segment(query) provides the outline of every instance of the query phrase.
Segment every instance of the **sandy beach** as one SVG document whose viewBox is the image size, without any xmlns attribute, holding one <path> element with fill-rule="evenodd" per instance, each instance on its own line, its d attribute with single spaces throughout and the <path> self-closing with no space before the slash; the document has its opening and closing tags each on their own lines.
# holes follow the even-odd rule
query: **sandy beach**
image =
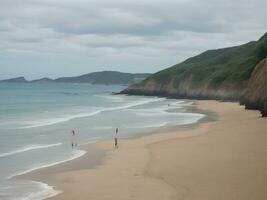
<svg viewBox="0 0 267 200">
<path fill-rule="evenodd" d="M 204 122 L 189 128 L 178 128 L 174 130 L 162 133 L 148 135 L 132 139 L 119 140 L 119 149 L 113 149 L 113 141 L 101 141 L 91 146 L 90 153 L 78 159 L 60 166 L 37 171 L 25 176 L 32 179 L 39 180 L 56 186 L 56 189 L 64 191 L 51 199 L 56 200 L 82 200 L 86 199 L 103 200 L 107 199 L 112 200 L 142 199 L 147 200 L 183 199 L 206 200 L 267 200 L 267 119 L 261 118 L 259 112 L 246 110 L 236 103 L 211 101 L 197 101 L 195 108 L 216 113 L 218 117 L 217 121 Z"/>
</svg>

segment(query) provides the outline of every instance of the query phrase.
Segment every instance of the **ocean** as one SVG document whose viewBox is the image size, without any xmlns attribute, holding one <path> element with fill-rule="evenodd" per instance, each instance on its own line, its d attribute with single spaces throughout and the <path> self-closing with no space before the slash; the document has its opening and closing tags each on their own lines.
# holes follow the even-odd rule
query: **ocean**
<svg viewBox="0 0 267 200">
<path fill-rule="evenodd" d="M 116 95 L 112 95 L 112 92 L 117 92 L 125 88 L 125 86 L 114 86 L 79 84 L 47 83 L 0 83 L 0 195 L 0 200 L 28 200 L 43 199 L 55 195 L 59 192 L 52 187 L 44 183 L 28 180 L 17 180 L 16 176 L 38 169 L 54 165 L 83 156 L 86 152 L 78 147 L 84 144 L 94 143 L 98 140 L 112 138 L 114 137 L 115 128 L 119 129 L 119 138 L 126 138 L 154 131 L 162 127 L 173 126 L 195 123 L 205 115 L 201 114 L 188 112 L 186 108 L 194 103 L 189 100 L 178 100 L 154 97 Z M 71 130 L 75 130 L 75 136 L 72 136 Z M 72 143 L 79 146 L 72 149 Z"/>
</svg>

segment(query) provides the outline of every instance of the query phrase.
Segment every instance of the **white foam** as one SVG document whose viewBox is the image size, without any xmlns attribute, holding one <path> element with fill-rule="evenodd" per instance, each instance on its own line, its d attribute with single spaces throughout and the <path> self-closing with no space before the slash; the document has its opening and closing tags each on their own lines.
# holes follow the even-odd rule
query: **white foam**
<svg viewBox="0 0 267 200">
<path fill-rule="evenodd" d="M 94 95 L 94 96 L 110 100 L 114 102 L 124 102 L 125 100 L 126 99 L 122 97 L 124 96 L 119 95 L 121 96 L 116 95 L 118 96 L 112 95 Z"/>
<path fill-rule="evenodd" d="M 36 170 L 45 168 L 53 166 L 59 164 L 69 161 L 73 160 L 82 156 L 87 153 L 85 152 L 87 151 L 79 150 L 75 150 L 75 154 L 70 157 L 70 158 L 63 160 L 54 162 L 49 164 L 45 164 L 30 168 L 30 169 L 25 170 L 21 172 L 18 172 L 12 175 L 7 177 L 6 179 L 10 179 L 14 177 L 22 175 Z"/>
<path fill-rule="evenodd" d="M 136 109 L 132 108 L 126 110 L 136 113 L 137 114 L 145 115 L 148 114 L 153 114 L 153 115 L 158 113 L 159 114 L 165 113 L 166 109 L 167 110 L 169 109 L 164 106 L 159 106 L 161 107 L 153 108 L 145 108 L 139 109 L 141 108 Z"/>
<path fill-rule="evenodd" d="M 105 111 L 111 111 L 120 110 L 127 109 L 129 108 L 138 106 L 150 103 L 161 101 L 166 100 L 162 98 L 153 98 L 151 99 L 143 100 L 132 103 L 119 107 L 110 108 L 106 108 Z"/>
<path fill-rule="evenodd" d="M 98 127 L 93 127 L 90 129 L 95 130 L 109 130 L 115 128 L 111 126 L 96 126 Z"/>
<path fill-rule="evenodd" d="M 96 143 L 98 140 L 102 139 L 102 137 L 92 137 L 94 138 L 89 138 L 91 139 L 85 142 L 80 144 L 80 145 L 84 145 Z"/>
<path fill-rule="evenodd" d="M 148 99 L 142 100 L 124 105 L 123 106 L 115 107 L 102 108 L 98 108 L 98 110 L 92 112 L 75 114 L 72 115 L 55 118 L 39 120 L 27 122 L 24 123 L 28 123 L 28 125 L 20 127 L 20 129 L 34 128 L 39 127 L 52 125 L 64 122 L 69 121 L 73 119 L 87 117 L 93 116 L 99 114 L 103 112 L 113 111 L 120 110 L 128 109 L 129 108 L 138 106 L 154 102 L 166 100 L 163 98 L 150 98 Z"/>
<path fill-rule="evenodd" d="M 163 123 L 156 124 L 146 125 L 141 125 L 137 126 L 139 125 L 133 126 L 126 126 L 123 128 L 136 129 L 151 128 L 157 128 L 166 126 L 168 123 L 167 122 L 163 122 Z"/>
<path fill-rule="evenodd" d="M 157 116 L 155 115 L 164 116 L 162 115 L 171 116 L 194 116 L 199 115 L 204 116 L 201 114 L 196 113 L 180 112 L 169 112 L 173 109 L 172 108 L 164 106 L 163 106 L 156 108 L 138 109 L 127 109 L 130 111 L 138 115 L 145 116 Z M 177 108 L 177 107 L 178 106 L 174 107 Z"/>
<path fill-rule="evenodd" d="M 168 112 L 171 110 L 184 107 L 185 106 L 190 104 L 184 104 L 184 101 L 178 101 L 178 102 L 166 104 L 159 106 L 158 106 L 155 108 L 130 108 L 126 110 L 136 113 L 134 114 L 145 115 L 151 116 L 154 115 L 174 115 L 178 112 Z"/>
<path fill-rule="evenodd" d="M 24 197 L 16 198 L 16 200 L 41 200 L 49 198 L 57 195 L 63 192 L 62 191 L 56 190 L 55 190 L 53 186 L 50 186 L 47 184 L 35 181 L 31 181 L 32 183 L 37 185 L 39 189 L 39 190 L 34 192 L 30 192 L 29 194 L 24 195 Z"/>
<path fill-rule="evenodd" d="M 25 122 L 27 125 L 27 123 L 30 125 L 23 126 L 18 128 L 23 129 L 34 128 L 46 126 L 52 125 L 64 122 L 69 121 L 76 118 L 89 117 L 98 114 L 102 112 L 102 109 L 99 109 L 99 110 L 87 113 L 82 113 L 69 116 L 65 116 L 56 118 L 47 119 L 37 120 L 29 122 Z"/>
<path fill-rule="evenodd" d="M 0 158 L 3 157 L 11 156 L 12 155 L 21 153 L 33 150 L 47 148 L 58 146 L 62 145 L 62 143 L 54 143 L 56 144 L 40 145 L 34 145 L 23 147 L 23 148 L 8 152 L 4 153 L 2 153 L 0 154 Z"/>
<path fill-rule="evenodd" d="M 192 117 L 190 117 L 183 119 L 181 119 L 175 124 L 180 125 L 185 125 L 192 124 L 197 122 L 205 116 L 204 114 L 194 113 L 185 113 L 183 114 L 187 114 Z"/>
<path fill-rule="evenodd" d="M 183 107 L 187 106 L 191 106 L 195 103 L 191 101 L 188 102 L 182 101 L 178 102 L 175 102 L 170 105 L 178 106 L 182 106 Z"/>
</svg>

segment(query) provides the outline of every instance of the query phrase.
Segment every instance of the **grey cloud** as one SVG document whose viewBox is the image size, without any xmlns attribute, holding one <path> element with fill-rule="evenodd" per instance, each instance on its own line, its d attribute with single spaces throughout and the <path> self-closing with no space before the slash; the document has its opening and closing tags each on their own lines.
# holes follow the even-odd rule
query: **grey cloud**
<svg viewBox="0 0 267 200">
<path fill-rule="evenodd" d="M 105 65 L 105 62 L 114 65 L 131 66 L 135 65 L 142 66 L 147 65 L 151 71 L 157 70 L 161 67 L 168 66 L 208 49 L 236 45 L 257 38 L 266 32 L 267 24 L 267 2 L 263 0 L 238 0 L 234 1 L 226 0 L 139 0 L 132 1 L 118 0 L 26 0 L 2 0 L 0 8 L 0 51 L 8 60 L 10 54 L 17 54 L 13 62 L 19 63 L 19 59 L 29 60 L 29 64 L 38 58 L 37 54 L 48 57 L 52 56 L 55 61 L 56 65 L 60 65 L 61 57 L 85 62 L 79 66 L 93 65 L 98 66 Z M 87 67 L 81 67 L 80 70 L 88 71 Z M 77 65 L 73 64 L 73 71 L 77 70 Z M 0 68 L 7 63 L 0 62 Z M 31 67 L 38 67 L 38 63 Z M 61 68 L 65 66 L 63 61 Z M 134 69 L 127 69 L 134 72 Z"/>
</svg>

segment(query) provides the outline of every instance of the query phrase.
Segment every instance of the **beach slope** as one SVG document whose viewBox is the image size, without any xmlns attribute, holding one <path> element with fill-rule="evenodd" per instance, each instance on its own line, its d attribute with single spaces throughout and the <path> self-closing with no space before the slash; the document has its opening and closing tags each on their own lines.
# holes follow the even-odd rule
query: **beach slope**
<svg viewBox="0 0 267 200">
<path fill-rule="evenodd" d="M 189 128 L 182 128 L 166 133 L 154 134 L 133 139 L 120 140 L 119 149 L 114 149 L 111 141 L 101 141 L 94 146 L 107 151 L 101 165 L 93 169 L 87 169 L 67 171 L 54 173 L 49 179 L 56 184 L 57 188 L 65 192 L 52 198 L 56 200 L 90 199 L 99 200 L 125 200 L 129 199 L 148 200 L 182 199 L 195 200 L 249 200 L 253 199 L 262 200 L 267 199 L 267 119 L 261 118 L 258 112 L 246 110 L 236 103 L 224 103 L 213 101 L 197 101 L 197 108 L 207 110 L 217 113 L 218 121 L 202 123 L 195 127 Z"/>
</svg>

